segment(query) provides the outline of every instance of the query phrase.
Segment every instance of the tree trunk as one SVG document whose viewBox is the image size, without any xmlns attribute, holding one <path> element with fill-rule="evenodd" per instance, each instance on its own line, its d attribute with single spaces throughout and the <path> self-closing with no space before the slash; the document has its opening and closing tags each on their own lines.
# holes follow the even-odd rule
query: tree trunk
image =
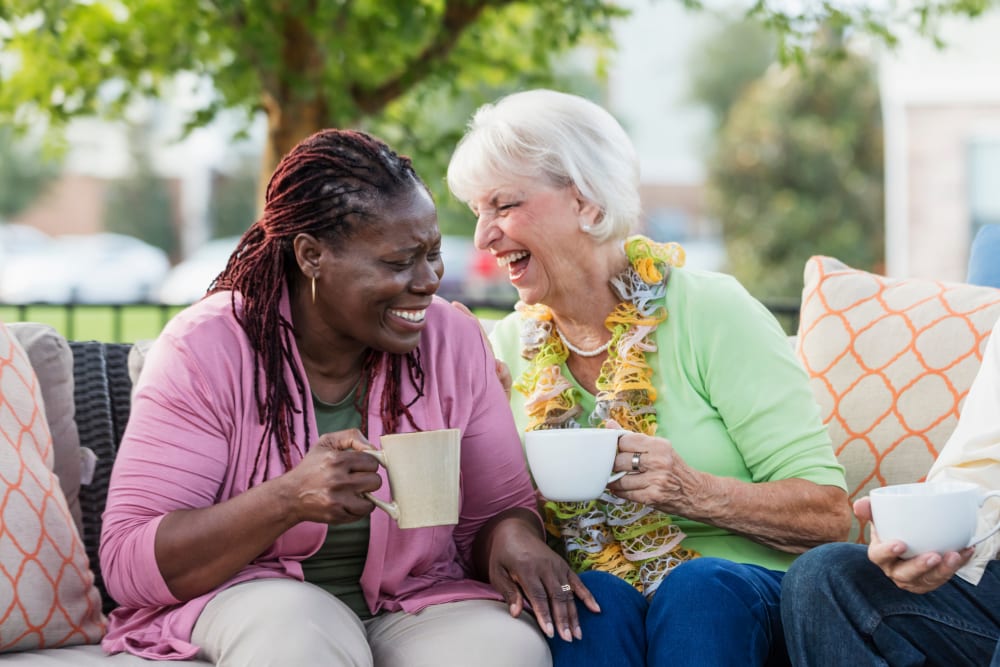
<svg viewBox="0 0 1000 667">
<path fill-rule="evenodd" d="M 280 34 L 283 44 L 280 63 L 276 72 L 264 76 L 262 102 L 267 118 L 267 135 L 262 157 L 261 169 L 258 185 L 258 208 L 262 212 L 268 182 L 281 159 L 302 140 L 325 127 L 329 121 L 322 83 L 324 63 L 322 53 L 308 29 L 299 17 L 289 16 L 284 23 Z"/>
<path fill-rule="evenodd" d="M 261 161 L 261 166 L 257 192 L 258 196 L 258 208 L 262 212 L 267 185 L 273 172 L 282 158 L 302 140 L 325 127 L 327 121 L 326 104 L 317 96 L 310 100 L 297 100 L 265 105 L 267 120 L 267 134 Z"/>
</svg>

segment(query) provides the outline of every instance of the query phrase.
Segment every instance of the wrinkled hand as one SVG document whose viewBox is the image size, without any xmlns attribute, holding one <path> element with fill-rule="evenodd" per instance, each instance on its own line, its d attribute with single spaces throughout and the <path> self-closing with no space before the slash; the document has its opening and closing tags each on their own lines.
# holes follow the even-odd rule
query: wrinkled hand
<svg viewBox="0 0 1000 667">
<path fill-rule="evenodd" d="M 298 520 L 330 524 L 337 524 L 353 522 L 371 513 L 374 507 L 373 503 L 360 494 L 377 490 L 381 485 L 381 479 L 377 473 L 378 465 L 377 459 L 361 451 L 372 447 L 359 430 L 353 429 L 321 435 L 300 463 L 283 476 L 295 498 Z"/>
<path fill-rule="evenodd" d="M 907 591 L 920 594 L 929 592 L 944 584 L 963 566 L 968 562 L 974 553 L 974 547 L 969 547 L 960 551 L 941 554 L 932 552 L 918 555 L 909 559 L 899 558 L 906 551 L 906 545 L 898 540 L 883 542 L 879 539 L 872 523 L 871 528 L 871 539 L 868 549 L 868 557 L 876 565 L 900 588 Z M 871 521 L 872 517 L 869 498 L 865 497 L 856 501 L 853 507 L 855 515 L 862 521 Z"/>
<path fill-rule="evenodd" d="M 582 638 L 575 600 L 576 596 L 592 611 L 597 613 L 601 611 L 593 596 L 565 560 L 548 547 L 533 527 L 518 519 L 509 519 L 498 525 L 492 538 L 488 577 L 492 586 L 502 594 L 509 607 L 512 616 L 518 617 L 528 601 L 534 613 L 539 626 L 548 637 L 553 637 L 556 631 L 564 641 Z"/>
<path fill-rule="evenodd" d="M 509 401 L 511 395 L 512 379 L 508 365 L 495 357 L 495 372 L 502 385 L 506 395 Z M 482 326 L 482 322 L 462 303 L 458 301 L 451 301 L 451 304 L 457 309 L 470 317 L 474 318 L 480 326 L 481 333 L 488 348 L 493 352 L 491 343 L 485 330 Z"/>
<path fill-rule="evenodd" d="M 628 473 L 609 485 L 608 489 L 617 496 L 624 499 L 655 507 L 661 511 L 682 516 L 686 514 L 687 503 L 693 495 L 692 491 L 698 483 L 703 474 L 690 467 L 673 448 L 669 440 L 637 433 L 630 433 L 620 437 L 618 445 L 619 453 L 615 456 L 614 471 L 624 471 Z M 633 469 L 634 456 L 639 453 L 639 471 Z"/>
</svg>

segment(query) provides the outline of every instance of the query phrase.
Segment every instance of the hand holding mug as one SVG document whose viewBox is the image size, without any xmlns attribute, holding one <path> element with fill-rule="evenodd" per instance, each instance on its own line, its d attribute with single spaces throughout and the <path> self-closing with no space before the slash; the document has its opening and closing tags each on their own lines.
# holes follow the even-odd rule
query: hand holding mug
<svg viewBox="0 0 1000 667">
<path fill-rule="evenodd" d="M 917 593 L 925 593 L 938 587 L 950 579 L 974 554 L 974 545 L 987 538 L 1000 528 L 1000 524 L 980 535 L 975 535 L 978 509 L 989 497 L 998 496 L 998 492 L 983 493 L 975 485 L 964 482 L 934 482 L 908 485 L 896 485 L 873 491 L 870 497 L 858 500 L 854 505 L 855 515 L 863 521 L 872 521 L 870 544 L 868 550 L 869 559 L 902 589 Z"/>
<path fill-rule="evenodd" d="M 280 479 L 286 482 L 294 495 L 296 517 L 298 521 L 312 521 L 320 523 L 339 524 L 353 522 L 371 513 L 374 505 L 362 495 L 374 491 L 383 484 L 377 472 L 378 464 L 373 458 L 362 453 L 371 447 L 366 438 L 356 429 L 323 434 L 310 448 L 305 457 Z"/>
</svg>

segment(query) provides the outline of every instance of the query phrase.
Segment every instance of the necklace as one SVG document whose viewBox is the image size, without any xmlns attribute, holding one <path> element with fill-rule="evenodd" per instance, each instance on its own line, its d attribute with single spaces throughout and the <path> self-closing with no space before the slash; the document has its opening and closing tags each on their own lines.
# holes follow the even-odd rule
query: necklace
<svg viewBox="0 0 1000 667">
<path fill-rule="evenodd" d="M 572 352 L 582 357 L 589 358 L 595 357 L 601 354 L 607 350 L 611 343 L 610 339 L 602 345 L 599 346 L 591 350 L 584 350 L 575 346 L 568 340 L 564 336 L 557 326 L 553 326 L 554 330 L 556 334 L 565 347 Z"/>
<path fill-rule="evenodd" d="M 590 358 L 608 350 L 596 382 L 597 392 L 595 406 L 587 420 L 590 426 L 603 427 L 610 419 L 626 430 L 654 436 L 657 428 L 656 391 L 646 353 L 656 351 L 655 330 L 668 317 L 663 301 L 671 267 L 683 265 L 685 251 L 676 243 L 660 244 L 641 236 L 633 236 L 624 241 L 629 267 L 609 282 L 620 302 L 604 322 L 612 339 L 595 350 L 581 351 L 567 341 L 556 326 L 551 310 L 542 304 L 530 306 L 519 302 L 515 307 L 521 316 L 522 354 L 531 362 L 513 386 L 526 396 L 525 409 L 530 420 L 526 430 L 579 427 L 577 420 L 582 414 L 580 390 L 561 373 L 570 351 Z M 587 502 L 545 502 L 546 520 L 549 529 L 562 536 L 570 564 L 577 572 L 597 568 L 617 575 L 650 597 L 673 567 L 697 555 L 679 544 L 685 535 L 664 512 L 605 493 L 599 499 Z"/>
</svg>

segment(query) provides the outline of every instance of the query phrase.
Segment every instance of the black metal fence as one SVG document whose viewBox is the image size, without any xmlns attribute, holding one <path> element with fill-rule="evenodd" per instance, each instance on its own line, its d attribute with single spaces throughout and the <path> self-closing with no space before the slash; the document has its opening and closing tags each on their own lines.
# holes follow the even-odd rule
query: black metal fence
<svg viewBox="0 0 1000 667">
<path fill-rule="evenodd" d="M 156 337 L 171 317 L 185 307 L 155 303 L 113 304 L 42 304 L 0 304 L 0 321 L 12 322 L 19 321 L 43 322 L 52 326 L 69 340 L 94 340 L 113 343 L 127 342 Z M 788 334 L 794 334 L 798 328 L 799 301 L 792 299 L 763 300 L 764 305 L 773 313 Z M 474 312 L 492 317 L 498 317 L 511 310 L 513 305 L 510 301 L 497 301 L 468 299 L 463 302 Z"/>
</svg>

